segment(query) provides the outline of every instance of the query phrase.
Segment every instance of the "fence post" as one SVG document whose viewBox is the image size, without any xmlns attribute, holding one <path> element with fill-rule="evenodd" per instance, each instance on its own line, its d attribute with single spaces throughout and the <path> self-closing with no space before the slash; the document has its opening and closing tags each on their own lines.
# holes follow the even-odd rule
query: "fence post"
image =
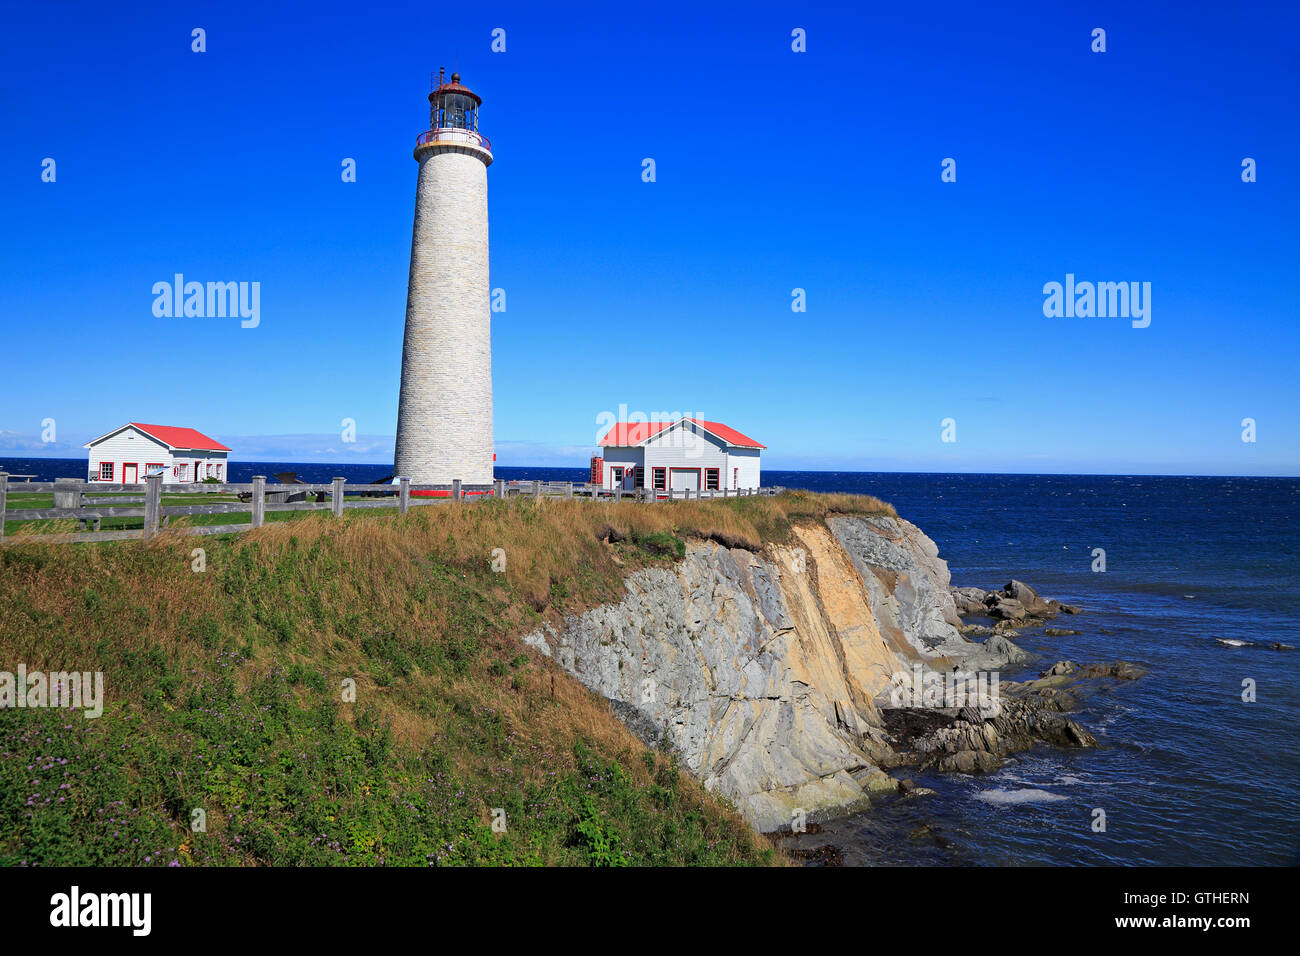
<svg viewBox="0 0 1300 956">
<path fill-rule="evenodd" d="M 494 485 L 494 497 L 499 498 L 505 498 L 505 481 L 502 479 L 495 479 L 493 483 Z"/>
<path fill-rule="evenodd" d="M 452 483 L 451 495 L 452 499 L 458 501 L 462 499 L 462 483 L 461 479 L 453 479 L 451 485 Z"/>
<path fill-rule="evenodd" d="M 568 499 L 573 499 L 573 482 L 568 482 L 566 485 L 565 498 Z"/>
<path fill-rule="evenodd" d="M 67 478 L 56 478 L 53 493 L 53 509 L 75 509 L 81 506 L 80 480 Z"/>
<path fill-rule="evenodd" d="M 409 509 L 410 481 L 409 477 L 403 477 L 399 479 L 399 514 L 403 515 L 407 514 Z"/>
<path fill-rule="evenodd" d="M 158 532 L 161 516 L 161 497 L 162 475 L 154 475 L 146 477 L 145 511 L 142 539 L 147 540 Z"/>
<path fill-rule="evenodd" d="M 251 527 L 255 528 L 260 527 L 264 524 L 265 504 L 265 489 L 266 477 L 261 475 L 252 477 L 251 520 Z"/>
<path fill-rule="evenodd" d="M 4 525 L 6 505 L 8 474 L 0 470 L 0 542 L 2 542 L 4 537 Z"/>
<path fill-rule="evenodd" d="M 534 480 L 532 483 L 532 498 L 540 498 L 541 494 L 541 484 L 540 480 Z"/>
<path fill-rule="evenodd" d="M 344 484 L 346 479 L 342 477 L 335 477 L 332 482 L 332 497 L 331 504 L 333 515 L 342 518 L 344 507 Z"/>
</svg>

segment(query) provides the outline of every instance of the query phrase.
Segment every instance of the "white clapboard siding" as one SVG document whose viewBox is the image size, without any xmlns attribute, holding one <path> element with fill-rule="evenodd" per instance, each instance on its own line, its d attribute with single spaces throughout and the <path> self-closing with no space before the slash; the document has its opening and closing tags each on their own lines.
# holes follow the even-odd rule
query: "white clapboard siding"
<svg viewBox="0 0 1300 956">
<path fill-rule="evenodd" d="M 728 451 L 728 464 L 726 474 L 726 487 L 753 488 L 761 487 L 760 449 L 732 447 Z M 734 477 L 737 472 L 732 470 L 738 470 L 738 478 Z"/>
</svg>

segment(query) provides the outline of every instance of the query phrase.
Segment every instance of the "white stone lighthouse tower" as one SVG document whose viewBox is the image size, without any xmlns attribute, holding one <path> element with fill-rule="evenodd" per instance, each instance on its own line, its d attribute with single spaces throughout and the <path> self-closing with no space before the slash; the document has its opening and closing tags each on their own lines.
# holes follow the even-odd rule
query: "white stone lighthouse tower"
<svg viewBox="0 0 1300 956">
<path fill-rule="evenodd" d="M 438 84 L 429 97 L 431 108 L 430 128 L 418 137 L 414 155 L 419 167 L 409 279 L 395 454 L 395 477 L 409 477 L 413 483 L 449 484 L 455 478 L 469 484 L 489 484 L 494 480 L 491 371 L 489 257 L 486 168 L 493 160 L 490 141 L 478 132 L 479 97 L 460 83 L 457 72 L 445 83 L 440 72 Z"/>
</svg>

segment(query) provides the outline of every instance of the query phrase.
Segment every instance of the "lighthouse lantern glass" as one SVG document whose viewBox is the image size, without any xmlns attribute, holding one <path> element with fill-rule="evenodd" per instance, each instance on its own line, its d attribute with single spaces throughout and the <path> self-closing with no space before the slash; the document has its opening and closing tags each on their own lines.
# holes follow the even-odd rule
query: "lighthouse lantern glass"
<svg viewBox="0 0 1300 956">
<path fill-rule="evenodd" d="M 477 105 L 472 97 L 459 93 L 448 93 L 439 97 L 435 105 L 435 114 L 433 118 L 435 128 L 453 128 L 477 130 Z"/>
</svg>

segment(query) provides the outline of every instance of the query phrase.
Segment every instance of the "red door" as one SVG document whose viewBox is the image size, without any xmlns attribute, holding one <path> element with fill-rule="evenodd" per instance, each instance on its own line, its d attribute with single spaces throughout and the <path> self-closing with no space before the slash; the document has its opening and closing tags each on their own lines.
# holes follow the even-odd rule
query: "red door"
<svg viewBox="0 0 1300 956">
<path fill-rule="evenodd" d="M 122 479 L 123 483 L 128 484 L 138 483 L 138 463 L 123 463 L 123 475 Z"/>
</svg>

